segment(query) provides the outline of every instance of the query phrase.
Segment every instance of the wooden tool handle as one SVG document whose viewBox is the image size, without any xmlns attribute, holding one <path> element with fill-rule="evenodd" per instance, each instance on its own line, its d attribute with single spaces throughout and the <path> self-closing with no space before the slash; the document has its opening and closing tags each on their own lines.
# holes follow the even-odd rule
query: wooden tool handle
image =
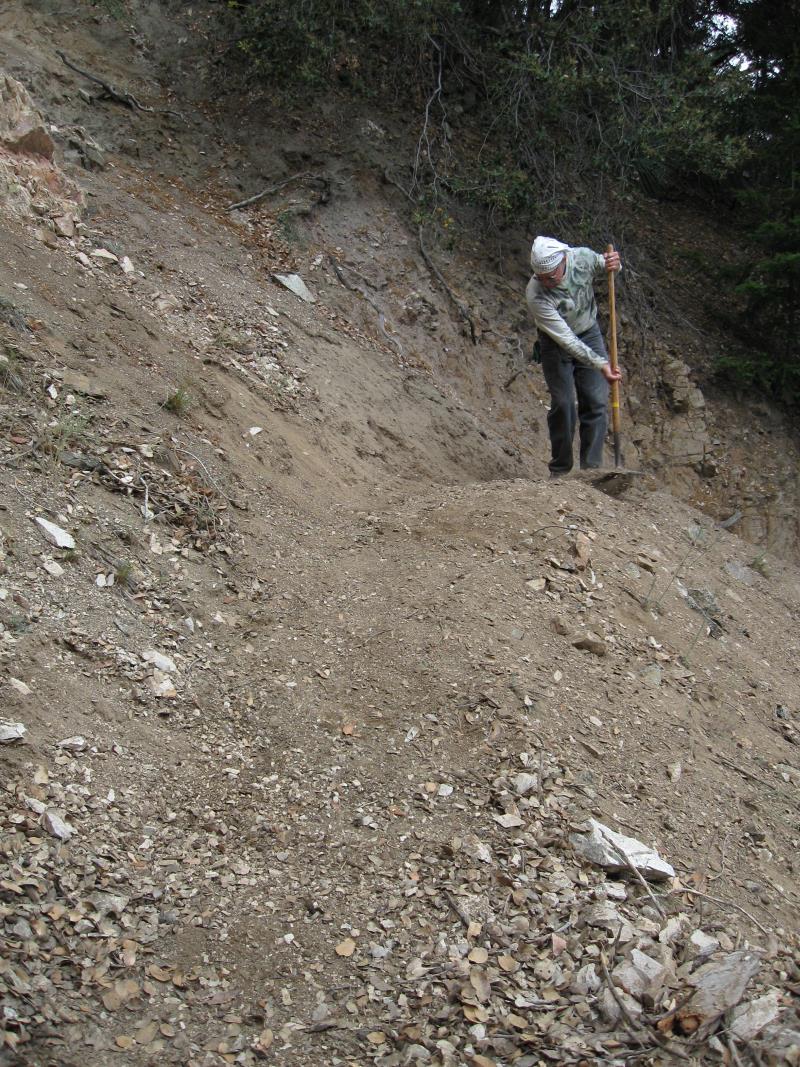
<svg viewBox="0 0 800 1067">
<path fill-rule="evenodd" d="M 608 277 L 610 330 L 609 331 L 609 357 L 612 370 L 617 370 L 618 364 L 615 292 L 614 271 L 609 269 L 607 273 Z M 619 382 L 611 382 L 611 398 L 612 430 L 616 433 L 620 433 L 620 397 Z M 607 248 L 607 252 L 614 252 L 614 247 L 610 243 Z"/>
</svg>

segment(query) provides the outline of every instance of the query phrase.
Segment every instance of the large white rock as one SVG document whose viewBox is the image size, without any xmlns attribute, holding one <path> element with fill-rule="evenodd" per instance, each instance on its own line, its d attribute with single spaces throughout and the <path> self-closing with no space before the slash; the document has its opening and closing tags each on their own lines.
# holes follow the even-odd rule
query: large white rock
<svg viewBox="0 0 800 1067">
<path fill-rule="evenodd" d="M 595 819 L 589 819 L 591 831 L 588 835 L 572 835 L 570 839 L 573 846 L 578 853 L 590 862 L 602 867 L 609 872 L 621 872 L 629 869 L 625 859 L 646 879 L 653 881 L 663 881 L 675 876 L 675 870 L 652 849 L 637 840 L 615 832 Z"/>
<path fill-rule="evenodd" d="M 35 521 L 48 541 L 60 548 L 65 549 L 73 549 L 76 547 L 74 538 L 69 533 L 50 521 L 40 517 L 36 517 Z"/>
</svg>

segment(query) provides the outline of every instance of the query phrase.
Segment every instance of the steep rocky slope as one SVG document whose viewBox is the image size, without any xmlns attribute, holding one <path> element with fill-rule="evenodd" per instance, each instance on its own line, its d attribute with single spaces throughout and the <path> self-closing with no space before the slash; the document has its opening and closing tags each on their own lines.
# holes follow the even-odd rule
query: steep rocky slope
<svg viewBox="0 0 800 1067">
<path fill-rule="evenodd" d="M 795 484 L 791 447 L 722 436 L 734 405 L 710 411 L 679 357 L 689 335 L 664 336 L 658 380 L 631 370 L 629 433 L 649 474 L 618 499 L 578 480 L 552 485 L 544 479 L 543 391 L 532 370 L 506 388 L 522 323 L 515 296 L 525 256 L 502 279 L 474 252 L 425 249 L 469 308 L 478 344 L 422 254 L 400 190 L 380 177 L 398 156 L 378 117 L 330 109 L 264 126 L 252 102 L 241 125 L 223 124 L 180 76 L 180 47 L 168 81 L 164 8 L 132 4 L 124 21 L 80 3 L 67 24 L 57 4 L 10 3 L 0 15 L 9 121 L 2 131 L 2 180 L 0 594 L 3 714 L 2 960 L 4 1061 L 28 1064 L 485 1064 L 796 1061 L 797 911 L 798 570 L 780 551 L 797 520 L 793 504 L 755 501 L 754 460 L 775 497 Z M 657 847 L 675 873 L 660 886 L 606 876 L 570 841 L 590 817 Z M 770 549 L 735 535 L 745 521 L 774 525 Z M 314 174 L 236 212 L 229 205 L 297 174 Z M 315 299 L 305 303 L 273 278 L 299 272 Z M 743 504 L 744 517 L 727 529 L 717 522 Z M 630 347 L 639 310 L 627 309 Z M 631 239 L 633 270 L 645 256 Z"/>
</svg>

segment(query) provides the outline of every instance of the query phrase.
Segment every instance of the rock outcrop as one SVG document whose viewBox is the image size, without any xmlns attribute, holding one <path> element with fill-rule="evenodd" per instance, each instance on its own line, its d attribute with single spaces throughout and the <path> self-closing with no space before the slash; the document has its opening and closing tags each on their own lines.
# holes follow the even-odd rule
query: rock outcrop
<svg viewBox="0 0 800 1067">
<path fill-rule="evenodd" d="M 76 221 L 83 210 L 84 198 L 80 188 L 64 174 L 55 161 L 55 144 L 43 116 L 22 84 L 0 69 L 0 202 L 4 209 L 18 216 L 28 216 L 55 224 L 56 219 L 69 218 Z"/>
</svg>

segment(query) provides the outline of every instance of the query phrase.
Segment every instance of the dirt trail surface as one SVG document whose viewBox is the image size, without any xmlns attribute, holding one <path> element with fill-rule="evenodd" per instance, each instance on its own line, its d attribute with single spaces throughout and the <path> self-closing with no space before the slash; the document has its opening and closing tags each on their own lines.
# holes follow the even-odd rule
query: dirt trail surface
<svg viewBox="0 0 800 1067">
<path fill-rule="evenodd" d="M 400 192 L 372 165 L 392 137 L 365 116 L 287 117 L 283 132 L 223 123 L 202 104 L 202 80 L 185 77 L 178 15 L 157 4 L 130 5 L 117 20 L 103 6 L 10 2 L 0 13 L 7 127 L 0 127 L 0 678 L 0 826 L 0 1063 L 32 1065 L 467 1065 L 800 1063 L 797 849 L 800 717 L 800 576 L 794 564 L 726 529 L 695 467 L 713 461 L 732 486 L 737 434 L 671 475 L 649 473 L 618 498 L 583 480 L 546 481 L 542 386 L 532 371 L 503 391 L 516 341 L 507 283 L 477 259 L 432 252 L 469 302 L 478 341 L 424 258 Z M 747 462 L 780 481 L 780 546 L 793 528 L 791 442 L 759 444 L 756 430 Z M 671 369 L 673 430 L 653 421 L 653 440 L 685 439 L 704 403 L 680 365 Z M 274 196 L 232 212 L 229 205 L 301 173 Z M 300 275 L 313 301 L 302 300 L 274 275 Z M 751 534 L 776 521 L 776 510 L 752 516 Z M 634 859 L 632 837 L 651 854 Z"/>
</svg>

